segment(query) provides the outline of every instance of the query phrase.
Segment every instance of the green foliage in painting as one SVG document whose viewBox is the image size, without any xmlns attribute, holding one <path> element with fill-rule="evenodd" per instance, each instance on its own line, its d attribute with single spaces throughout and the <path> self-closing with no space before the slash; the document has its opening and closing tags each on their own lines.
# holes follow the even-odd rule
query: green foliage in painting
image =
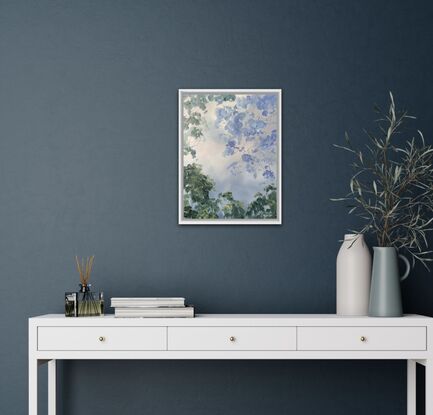
<svg viewBox="0 0 433 415">
<path fill-rule="evenodd" d="M 277 198 L 276 187 L 273 185 L 269 185 L 264 189 L 264 193 L 256 193 L 255 198 L 249 205 L 246 213 L 247 217 L 251 218 L 260 219 L 264 219 L 275 218 L 277 215 L 276 208 L 277 210 Z"/>
<path fill-rule="evenodd" d="M 212 95 L 214 94 L 209 94 L 207 97 L 208 101 L 211 102 L 215 101 L 220 102 L 226 102 L 235 101 L 236 97 L 235 95 L 231 94 L 220 94 Z"/>
<path fill-rule="evenodd" d="M 201 119 L 201 114 L 197 112 L 192 112 L 189 117 L 188 116 L 185 120 L 185 127 L 189 129 L 190 125 L 196 125 L 194 126 L 200 125 Z"/>
<path fill-rule="evenodd" d="M 193 158 L 197 157 L 196 156 L 196 150 L 192 147 L 189 145 L 184 145 L 183 150 L 183 154 L 186 155 L 190 153 Z"/>
<path fill-rule="evenodd" d="M 200 126 L 202 122 L 202 114 L 196 110 L 198 109 L 207 113 L 206 104 L 215 101 L 219 103 L 234 101 L 237 98 L 232 94 L 210 94 L 208 95 L 196 95 L 188 97 L 183 103 L 183 107 L 186 112 L 183 121 L 183 127 L 184 131 L 188 131 L 191 136 L 195 139 L 198 139 L 204 135 Z M 192 144 L 185 144 L 183 151 L 184 155 L 191 154 L 194 159 L 196 154 Z"/>
<path fill-rule="evenodd" d="M 191 134 L 195 139 L 199 138 L 204 135 L 203 134 L 201 130 L 202 129 L 196 128 L 198 127 L 193 127 L 191 130 Z"/>
<path fill-rule="evenodd" d="M 223 204 L 222 210 L 225 218 L 237 219 L 241 219 L 245 218 L 246 211 L 243 206 L 242 202 L 234 199 L 232 192 L 226 192 L 219 195 L 219 201 Z"/>
<path fill-rule="evenodd" d="M 218 200 L 210 197 L 210 193 L 214 186 L 214 181 L 203 173 L 201 167 L 195 163 L 185 166 L 184 171 L 184 218 L 211 219 L 218 218 Z"/>
<path fill-rule="evenodd" d="M 277 202 L 276 187 L 273 185 L 268 185 L 263 191 L 256 194 L 254 200 L 245 208 L 242 202 L 234 198 L 232 192 L 228 192 L 220 193 L 217 198 L 210 197 L 210 193 L 214 190 L 215 184 L 213 180 L 203 173 L 200 165 L 193 163 L 184 167 L 184 217 L 190 219 L 216 219 L 220 217 L 231 219 L 242 219 L 246 218 L 255 219 L 272 219 L 276 217 Z"/>
</svg>

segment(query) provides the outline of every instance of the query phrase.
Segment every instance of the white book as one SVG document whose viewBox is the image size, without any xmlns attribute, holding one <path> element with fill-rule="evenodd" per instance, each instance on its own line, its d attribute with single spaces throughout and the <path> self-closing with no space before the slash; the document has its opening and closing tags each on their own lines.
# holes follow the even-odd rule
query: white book
<svg viewBox="0 0 433 415">
<path fill-rule="evenodd" d="M 120 318 L 190 318 L 194 317 L 194 306 L 186 306 L 188 307 L 156 308 L 144 308 L 138 307 L 131 308 L 115 307 L 115 317 Z"/>
<path fill-rule="evenodd" d="M 185 307 L 185 298 L 179 297 L 149 297 L 131 298 L 126 297 L 122 298 L 111 298 L 111 307 L 168 307 Z"/>
</svg>

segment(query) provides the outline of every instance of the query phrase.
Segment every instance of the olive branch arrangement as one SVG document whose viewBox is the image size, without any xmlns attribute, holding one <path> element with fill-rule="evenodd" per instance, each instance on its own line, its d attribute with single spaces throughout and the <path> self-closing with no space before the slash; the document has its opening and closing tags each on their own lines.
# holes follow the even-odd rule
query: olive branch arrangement
<svg viewBox="0 0 433 415">
<path fill-rule="evenodd" d="M 406 251 L 412 258 L 412 266 L 417 260 L 428 269 L 427 262 L 433 261 L 432 251 L 428 249 L 427 233 L 432 230 L 433 214 L 433 147 L 426 144 L 422 133 L 417 130 L 417 136 L 406 140 L 401 139 L 401 127 L 405 120 L 416 118 L 403 111 L 397 111 L 392 93 L 390 93 L 390 105 L 386 114 L 376 105 L 374 110 L 381 116 L 377 121 L 379 130 L 377 134 L 364 130 L 370 140 L 363 151 L 354 148 L 347 133 L 345 134 L 346 142 L 344 146 L 334 144 L 334 146 L 351 153 L 355 160 L 351 163 L 354 173 L 350 180 L 350 190 L 345 197 L 330 200 L 348 202 L 349 214 L 354 214 L 366 222 L 360 231 L 353 231 L 358 234 L 371 233 L 377 238 L 378 247 L 394 247 L 398 250 Z"/>
<path fill-rule="evenodd" d="M 89 285 L 88 282 L 90 278 L 91 273 L 95 256 L 94 255 L 86 258 L 86 262 L 83 257 L 80 262 L 77 255 L 75 257 L 77 268 L 82 286 L 85 287 Z"/>
</svg>

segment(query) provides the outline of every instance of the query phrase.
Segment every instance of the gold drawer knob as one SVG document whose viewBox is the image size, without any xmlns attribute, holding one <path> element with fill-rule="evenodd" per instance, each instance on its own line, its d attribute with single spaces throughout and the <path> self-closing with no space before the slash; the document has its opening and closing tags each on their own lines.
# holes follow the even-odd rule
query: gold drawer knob
<svg viewBox="0 0 433 415">
<path fill-rule="evenodd" d="M 104 342 L 105 341 L 105 337 L 104 336 L 100 336 L 99 339 L 100 342 Z"/>
<path fill-rule="evenodd" d="M 231 341 L 229 342 L 235 342 L 236 338 L 234 336 L 230 336 L 229 340 Z"/>
<path fill-rule="evenodd" d="M 364 336 L 361 336 L 360 338 L 361 342 L 366 342 L 367 340 L 368 339 Z"/>
</svg>

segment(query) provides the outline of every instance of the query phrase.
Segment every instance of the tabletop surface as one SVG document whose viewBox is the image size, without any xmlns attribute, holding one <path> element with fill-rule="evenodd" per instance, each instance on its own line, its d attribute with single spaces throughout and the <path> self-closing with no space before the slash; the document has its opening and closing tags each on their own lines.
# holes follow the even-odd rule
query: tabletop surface
<svg viewBox="0 0 433 415">
<path fill-rule="evenodd" d="M 408 314 L 401 317 L 394 317 L 390 318 L 382 317 L 354 316 L 342 316 L 334 314 L 196 314 L 195 319 L 187 318 L 145 318 L 147 320 L 192 320 L 215 319 L 319 319 L 352 320 L 368 320 L 372 321 L 383 320 L 389 321 L 398 320 L 422 320 L 429 319 L 432 317 L 414 314 Z M 96 320 L 94 319 L 103 320 L 111 319 L 122 320 L 138 319 L 136 317 L 128 318 L 115 318 L 114 314 L 107 314 L 103 316 L 93 317 L 65 317 L 64 314 L 47 314 L 45 315 L 31 317 L 31 319 L 47 319 L 70 320 Z M 138 318 L 142 320 L 143 318 Z"/>
</svg>

